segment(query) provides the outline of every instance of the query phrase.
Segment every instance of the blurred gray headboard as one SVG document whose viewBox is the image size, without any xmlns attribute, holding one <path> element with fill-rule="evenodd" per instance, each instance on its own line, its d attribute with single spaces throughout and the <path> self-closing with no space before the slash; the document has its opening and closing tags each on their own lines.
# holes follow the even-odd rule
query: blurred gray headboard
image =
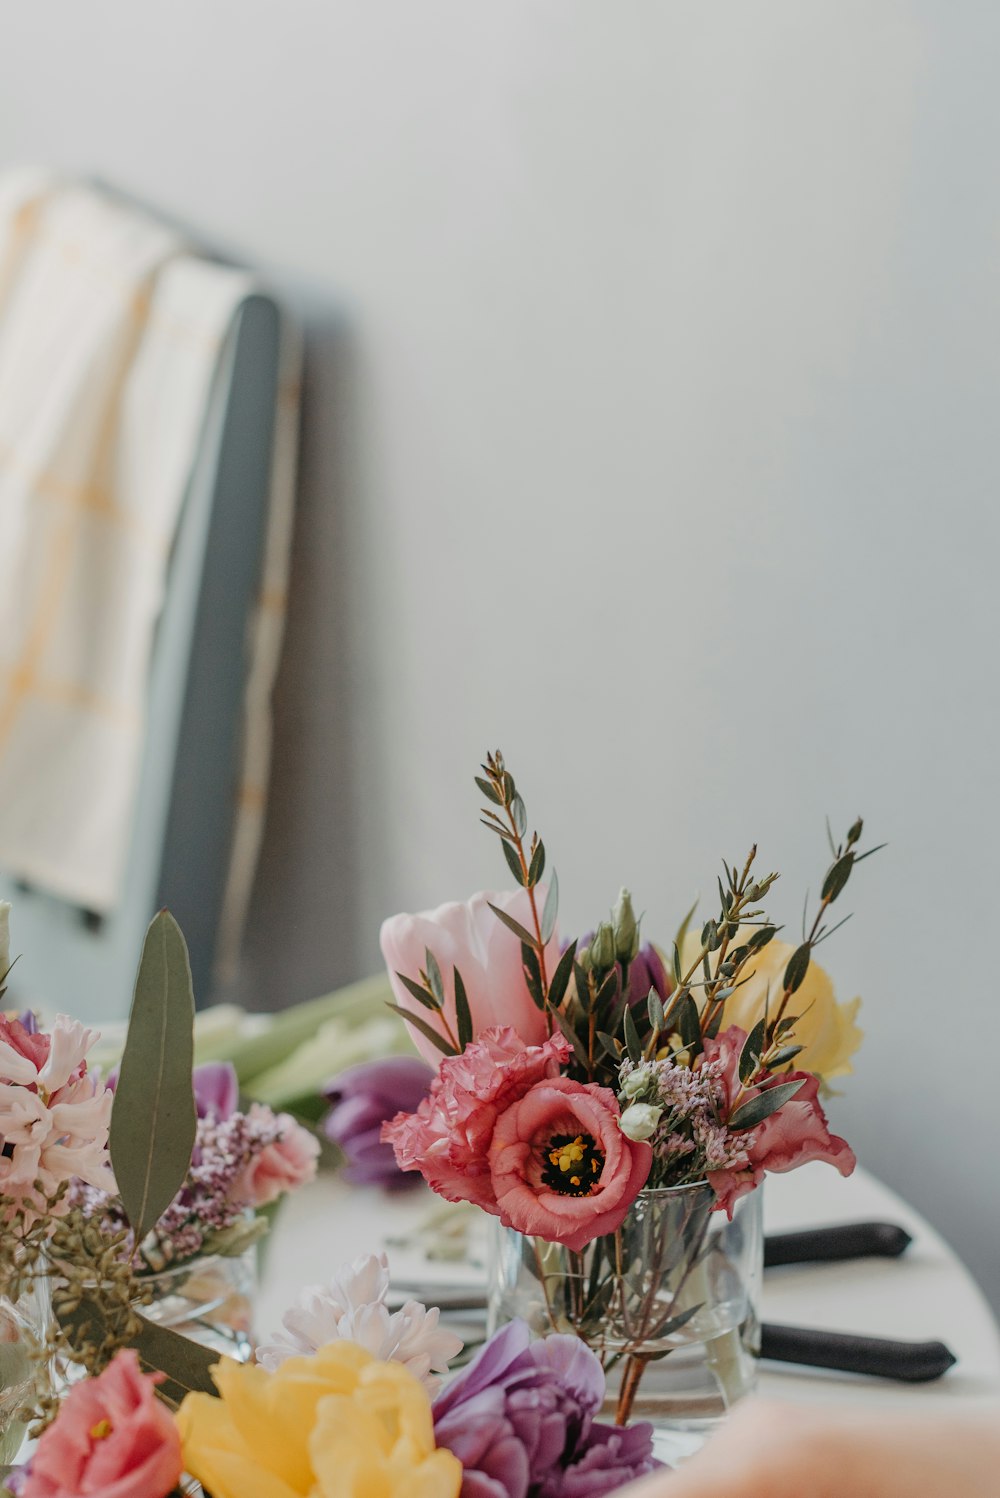
<svg viewBox="0 0 1000 1498">
<path fill-rule="evenodd" d="M 112 915 L 99 918 L 0 874 L 0 897 L 12 901 L 11 952 L 20 957 L 8 980 L 7 1007 L 34 1003 L 49 1016 L 63 1009 L 89 1020 L 124 1018 L 127 1013 L 144 930 L 155 911 L 166 904 L 175 914 L 188 940 L 197 1000 L 203 1005 L 209 997 L 216 933 L 226 881 L 238 780 L 249 612 L 255 600 L 263 557 L 279 357 L 279 312 L 272 300 L 255 294 L 242 304 L 220 364 L 171 560 L 164 609 L 158 625 L 150 676 L 147 735 L 122 900 Z"/>
</svg>

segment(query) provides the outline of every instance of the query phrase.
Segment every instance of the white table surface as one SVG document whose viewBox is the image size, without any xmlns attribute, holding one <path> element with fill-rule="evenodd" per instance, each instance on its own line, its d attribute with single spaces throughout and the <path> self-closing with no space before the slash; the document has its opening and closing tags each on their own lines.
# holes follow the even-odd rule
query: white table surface
<svg viewBox="0 0 1000 1498">
<path fill-rule="evenodd" d="M 762 1362 L 760 1391 L 770 1396 L 795 1400 L 875 1403 L 884 1408 L 921 1405 L 937 1410 L 1000 1400 L 1000 1332 L 986 1301 L 959 1259 L 929 1224 L 895 1194 L 862 1169 L 846 1180 L 819 1163 L 783 1176 L 769 1177 L 765 1188 L 765 1225 L 769 1232 L 875 1218 L 898 1223 L 913 1235 L 913 1242 L 901 1259 L 877 1259 L 767 1270 L 764 1279 L 763 1320 L 911 1340 L 941 1339 L 956 1353 L 958 1364 L 940 1380 L 919 1386 Z M 476 1283 L 482 1271 L 469 1264 L 428 1263 L 420 1250 L 393 1245 L 392 1239 L 406 1237 L 443 1204 L 423 1187 L 391 1196 L 375 1188 L 351 1188 L 329 1174 L 285 1201 L 265 1253 L 256 1329 L 262 1338 L 278 1328 L 282 1314 L 303 1286 L 322 1283 L 347 1259 L 386 1248 L 395 1277 L 456 1286 Z"/>
</svg>

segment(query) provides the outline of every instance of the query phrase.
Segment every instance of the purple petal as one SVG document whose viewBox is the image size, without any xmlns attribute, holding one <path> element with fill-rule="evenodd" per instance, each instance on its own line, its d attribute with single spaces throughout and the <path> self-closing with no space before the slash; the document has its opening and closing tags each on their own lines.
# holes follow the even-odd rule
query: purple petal
<svg viewBox="0 0 1000 1498">
<path fill-rule="evenodd" d="M 234 1067 L 229 1062 L 207 1062 L 193 1069 L 193 1083 L 198 1118 L 206 1118 L 211 1114 L 218 1122 L 229 1118 L 236 1109 L 238 1101 L 238 1081 Z"/>
<path fill-rule="evenodd" d="M 379 1099 L 384 1105 L 386 1118 L 400 1111 L 413 1112 L 426 1094 L 434 1075 L 430 1067 L 417 1056 L 391 1056 L 358 1064 L 343 1071 L 331 1079 L 322 1090 L 327 1099 L 335 1104 L 345 1097 L 364 1095 Z"/>
<path fill-rule="evenodd" d="M 454 1408 L 505 1377 L 514 1363 L 528 1347 L 531 1339 L 527 1323 L 516 1318 L 496 1332 L 464 1370 L 460 1372 L 434 1404 L 435 1422 Z"/>
</svg>

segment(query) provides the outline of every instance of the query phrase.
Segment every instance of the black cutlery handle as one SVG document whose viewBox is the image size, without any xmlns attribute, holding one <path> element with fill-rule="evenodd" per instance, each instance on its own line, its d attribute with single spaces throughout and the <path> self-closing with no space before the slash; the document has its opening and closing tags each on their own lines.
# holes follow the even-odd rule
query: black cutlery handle
<svg viewBox="0 0 1000 1498">
<path fill-rule="evenodd" d="M 901 1226 L 886 1222 L 860 1222 L 805 1230 L 766 1235 L 764 1257 L 764 1268 L 800 1263 L 840 1261 L 872 1256 L 883 1257 L 899 1257 L 913 1240 Z"/>
<path fill-rule="evenodd" d="M 948 1348 L 939 1341 L 918 1342 L 900 1341 L 783 1325 L 764 1324 L 761 1329 L 761 1356 L 766 1359 L 908 1382 L 927 1382 L 940 1377 L 958 1361 Z"/>
</svg>

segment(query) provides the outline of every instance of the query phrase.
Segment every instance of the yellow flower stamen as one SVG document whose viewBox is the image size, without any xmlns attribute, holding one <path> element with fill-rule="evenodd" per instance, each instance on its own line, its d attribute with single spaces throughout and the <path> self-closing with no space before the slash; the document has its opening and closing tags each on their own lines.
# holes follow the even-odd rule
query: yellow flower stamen
<svg viewBox="0 0 1000 1498">
<path fill-rule="evenodd" d="M 558 1167 L 563 1173 L 567 1173 L 572 1167 L 583 1160 L 585 1152 L 582 1136 L 578 1135 L 574 1140 L 550 1152 L 549 1157 L 550 1163 Z"/>
<path fill-rule="evenodd" d="M 89 1433 L 92 1440 L 101 1440 L 105 1439 L 111 1435 L 113 1430 L 112 1423 L 107 1418 L 103 1418 L 92 1427 Z"/>
</svg>

